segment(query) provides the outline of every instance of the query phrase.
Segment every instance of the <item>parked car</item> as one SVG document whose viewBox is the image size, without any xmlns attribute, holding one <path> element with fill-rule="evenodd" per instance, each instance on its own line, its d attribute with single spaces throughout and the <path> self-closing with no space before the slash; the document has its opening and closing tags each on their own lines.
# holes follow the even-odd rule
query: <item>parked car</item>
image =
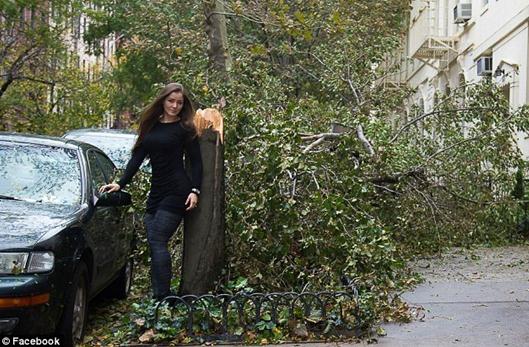
<svg viewBox="0 0 529 347">
<path fill-rule="evenodd" d="M 27 335 L 58 334 L 63 336 L 63 345 L 71 345 L 82 338 L 85 327 L 88 301 L 105 288 L 116 297 L 125 298 L 130 291 L 133 264 L 131 256 L 134 245 L 134 232 L 123 210 L 131 203 L 131 196 L 125 192 L 99 194 L 98 187 L 111 181 L 116 169 L 113 163 L 100 149 L 85 143 L 67 139 L 18 134 L 0 133 L 0 335 Z"/>
<path fill-rule="evenodd" d="M 86 129 L 78 129 L 69 131 L 62 136 L 66 138 L 86 142 L 99 148 L 106 153 L 119 169 L 124 170 L 127 163 L 130 158 L 132 149 L 137 137 L 136 133 L 131 131 L 120 129 L 84 128 Z M 150 166 L 147 162 L 142 165 L 141 170 L 148 172 L 150 172 Z"/>
<path fill-rule="evenodd" d="M 124 170 L 129 159 L 130 159 L 132 149 L 137 138 L 137 134 L 132 131 L 124 129 L 85 128 L 67 131 L 62 137 L 88 143 L 99 148 L 112 160 L 119 170 Z M 141 215 L 137 212 L 132 212 L 132 222 L 136 229 L 144 228 Z M 151 167 L 148 158 L 140 167 L 141 172 L 151 174 Z"/>
</svg>

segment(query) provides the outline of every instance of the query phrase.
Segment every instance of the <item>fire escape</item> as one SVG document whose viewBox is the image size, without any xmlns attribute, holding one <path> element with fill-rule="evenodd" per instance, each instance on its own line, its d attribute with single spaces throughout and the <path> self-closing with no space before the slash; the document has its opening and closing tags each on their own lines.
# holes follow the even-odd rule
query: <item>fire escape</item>
<svg viewBox="0 0 529 347">
<path fill-rule="evenodd" d="M 408 53 L 409 57 L 416 59 L 440 71 L 446 70 L 451 62 L 457 57 L 457 52 L 456 47 L 457 37 L 447 35 L 447 28 L 448 18 L 441 17 L 441 12 L 446 17 L 450 13 L 447 11 L 439 11 L 438 6 L 439 0 L 435 1 L 424 1 L 418 11 L 416 15 L 411 18 L 409 32 Z"/>
</svg>

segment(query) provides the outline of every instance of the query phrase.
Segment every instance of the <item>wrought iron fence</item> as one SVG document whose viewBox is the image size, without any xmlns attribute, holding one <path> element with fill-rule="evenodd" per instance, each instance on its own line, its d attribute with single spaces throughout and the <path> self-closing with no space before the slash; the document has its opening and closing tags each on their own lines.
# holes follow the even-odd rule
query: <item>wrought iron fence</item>
<svg viewBox="0 0 529 347">
<path fill-rule="evenodd" d="M 348 291 L 338 291 L 306 292 L 248 293 L 205 295 L 168 296 L 155 307 L 155 323 L 163 319 L 165 324 L 184 331 L 188 337 L 198 341 L 212 341 L 216 340 L 231 341 L 239 341 L 243 339 L 245 332 L 269 329 L 279 326 L 285 326 L 292 322 L 301 322 L 312 332 L 319 334 L 330 334 L 338 328 L 342 331 L 347 328 L 351 335 L 359 336 L 360 330 L 358 299 L 358 291 L 352 283 L 347 284 Z"/>
</svg>

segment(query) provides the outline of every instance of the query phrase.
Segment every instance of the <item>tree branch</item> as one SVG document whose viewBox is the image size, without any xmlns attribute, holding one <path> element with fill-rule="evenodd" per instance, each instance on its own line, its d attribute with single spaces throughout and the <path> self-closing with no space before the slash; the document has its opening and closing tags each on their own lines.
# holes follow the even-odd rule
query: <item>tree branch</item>
<svg viewBox="0 0 529 347">
<path fill-rule="evenodd" d="M 371 144 L 367 138 L 365 137 L 362 126 L 360 125 L 358 125 L 356 129 L 357 136 L 358 138 L 362 143 L 364 147 L 370 156 L 372 156 L 376 153 L 375 152 Z"/>
<path fill-rule="evenodd" d="M 15 80 L 19 78 L 17 75 L 19 71 L 23 66 L 25 62 L 40 52 L 42 48 L 37 45 L 33 43 L 33 44 L 28 47 L 18 56 L 4 75 L 6 78 L 4 82 L 0 87 L 0 99 L 9 87 Z"/>
<path fill-rule="evenodd" d="M 323 142 L 325 139 L 325 137 L 321 137 L 306 147 L 303 151 L 304 154 L 309 152 L 312 149 Z"/>
<path fill-rule="evenodd" d="M 465 197 L 455 192 L 454 192 L 447 187 L 443 185 L 436 185 L 432 187 L 440 188 L 448 193 L 454 197 L 463 201 L 478 205 L 490 205 L 494 203 L 490 202 L 486 201 L 482 202 Z"/>
<path fill-rule="evenodd" d="M 374 186 L 380 189 L 385 190 L 393 194 L 398 195 L 402 195 L 402 193 L 388 188 L 382 185 L 377 184 L 373 183 Z"/>
<path fill-rule="evenodd" d="M 455 143 L 451 145 L 444 148 L 440 149 L 428 157 L 425 162 L 427 163 L 428 162 L 437 156 L 455 147 L 457 147 L 463 144 L 474 141 L 480 139 L 486 135 L 494 130 L 496 130 L 503 125 L 507 123 L 510 119 L 514 117 L 515 113 L 514 112 L 502 122 L 495 127 L 483 132 L 478 135 Z"/>
<path fill-rule="evenodd" d="M 258 19 L 255 19 L 245 15 L 231 12 L 226 12 L 214 11 L 209 13 L 206 17 L 207 20 L 211 20 L 209 19 L 214 15 L 220 15 L 236 17 L 240 17 L 247 20 L 258 24 L 276 26 L 280 27 L 279 26 L 274 24 L 265 22 Z"/>
<path fill-rule="evenodd" d="M 322 134 L 306 135 L 302 135 L 301 139 L 304 140 L 313 140 L 322 138 L 331 139 L 337 138 L 341 136 L 343 134 L 341 133 L 320 133 Z"/>
<path fill-rule="evenodd" d="M 0 87 L 0 98 L 2 97 L 5 92 L 14 81 L 13 77 L 10 75 L 9 74 L 7 78 L 4 82 Z"/>
<path fill-rule="evenodd" d="M 418 117 L 411 120 L 401 127 L 396 133 L 390 140 L 387 144 L 392 144 L 406 129 L 420 121 L 425 118 L 432 115 L 444 113 L 450 113 L 464 111 L 474 111 L 491 110 L 494 108 L 486 107 L 477 107 L 475 108 L 463 108 L 451 110 L 439 110 L 426 113 Z"/>
<path fill-rule="evenodd" d="M 308 145 L 303 151 L 303 153 L 307 153 L 315 147 L 322 143 L 328 139 L 335 139 L 347 133 L 320 133 L 322 134 L 309 135 L 305 135 L 300 138 L 303 140 L 316 140 Z M 362 126 L 358 125 L 356 129 L 356 133 L 357 137 L 362 144 L 366 151 L 368 152 L 369 156 L 374 156 L 375 152 L 371 144 L 364 134 Z"/>
<path fill-rule="evenodd" d="M 371 183 L 376 184 L 388 183 L 393 184 L 399 183 L 402 178 L 407 177 L 414 177 L 418 178 L 423 175 L 424 175 L 424 171 L 425 172 L 423 168 L 414 168 L 410 170 L 405 172 L 400 173 L 396 173 L 392 175 L 373 177 L 367 180 Z"/>
<path fill-rule="evenodd" d="M 27 80 L 40 83 L 45 84 L 52 86 L 55 86 L 57 82 L 53 81 L 45 80 L 37 78 L 25 76 L 17 76 L 17 77 L 13 79 L 18 80 Z"/>
<path fill-rule="evenodd" d="M 427 204 L 429 206 L 434 223 L 437 228 L 438 225 L 436 217 L 436 213 L 435 210 L 437 209 L 439 212 L 439 208 L 435 205 L 435 202 L 431 201 L 432 200 L 428 198 L 424 192 L 411 185 L 411 188 L 417 192 L 424 200 Z"/>
</svg>

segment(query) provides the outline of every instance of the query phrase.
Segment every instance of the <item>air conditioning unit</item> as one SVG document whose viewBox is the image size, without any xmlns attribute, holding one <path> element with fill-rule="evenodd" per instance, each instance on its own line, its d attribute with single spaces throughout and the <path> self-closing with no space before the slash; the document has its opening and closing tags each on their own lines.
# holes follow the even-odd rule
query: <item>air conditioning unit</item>
<svg viewBox="0 0 529 347">
<path fill-rule="evenodd" d="M 480 57 L 477 61 L 477 75 L 480 76 L 490 76 L 492 73 L 492 67 L 493 63 L 492 56 L 482 56 L 484 57 Z"/>
<path fill-rule="evenodd" d="M 454 8 L 454 23 L 457 24 L 461 24 L 466 22 L 471 19 L 472 15 L 472 3 L 470 2 L 465 1 L 461 1 L 457 3 L 457 4 Z"/>
</svg>

